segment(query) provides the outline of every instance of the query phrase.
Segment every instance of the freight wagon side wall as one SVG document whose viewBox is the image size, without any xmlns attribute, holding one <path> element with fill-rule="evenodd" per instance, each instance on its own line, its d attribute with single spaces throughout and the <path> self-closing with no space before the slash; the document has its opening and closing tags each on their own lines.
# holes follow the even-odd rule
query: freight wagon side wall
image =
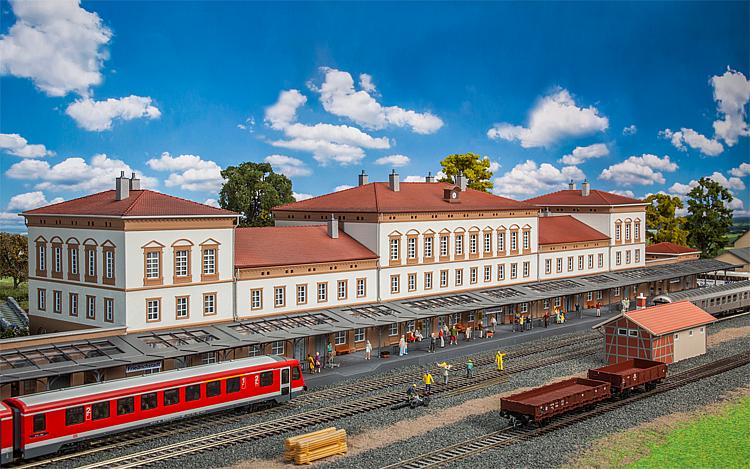
<svg viewBox="0 0 750 469">
<path fill-rule="evenodd" d="M 636 324 L 625 317 L 622 317 L 617 320 L 610 323 L 604 326 L 605 332 L 605 359 L 611 364 L 634 358 L 653 359 L 652 346 L 654 338 L 646 331 Z"/>
</svg>

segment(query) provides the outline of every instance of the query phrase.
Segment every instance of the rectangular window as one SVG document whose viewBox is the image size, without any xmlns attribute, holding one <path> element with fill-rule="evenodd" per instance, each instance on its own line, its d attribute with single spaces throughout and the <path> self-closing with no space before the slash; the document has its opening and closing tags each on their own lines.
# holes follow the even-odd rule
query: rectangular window
<svg viewBox="0 0 750 469">
<path fill-rule="evenodd" d="M 617 223 L 615 226 L 615 239 L 616 241 L 620 241 L 621 237 L 621 224 Z"/>
<path fill-rule="evenodd" d="M 176 405 L 180 402 L 179 389 L 175 388 L 176 389 L 168 389 L 163 392 L 163 405 L 166 406 Z"/>
<path fill-rule="evenodd" d="M 202 365 L 217 363 L 217 356 L 215 351 L 211 351 L 213 352 L 207 352 L 200 354 L 201 362 Z"/>
<path fill-rule="evenodd" d="M 623 328 L 618 328 L 618 335 L 625 336 L 627 335 L 627 329 Z"/>
<path fill-rule="evenodd" d="M 160 252 L 153 251 L 146 254 L 146 278 L 153 279 L 160 278 Z"/>
<path fill-rule="evenodd" d="M 390 240 L 390 259 L 394 261 L 400 260 L 399 259 L 399 239 L 395 238 Z"/>
<path fill-rule="evenodd" d="M 621 253 L 622 252 L 616 252 L 616 265 L 621 265 L 622 258 Z"/>
<path fill-rule="evenodd" d="M 337 297 L 339 300 L 343 300 L 347 298 L 347 288 L 348 282 L 345 280 L 339 280 L 337 283 Z"/>
<path fill-rule="evenodd" d="M 578 258 L 578 270 L 583 270 L 584 266 L 584 257 L 583 255 L 579 255 Z"/>
<path fill-rule="evenodd" d="M 175 298 L 176 312 L 176 319 L 185 319 L 189 317 L 189 297 L 185 296 Z"/>
<path fill-rule="evenodd" d="M 640 249 L 636 249 L 634 252 L 634 257 L 635 263 L 639 263 L 640 261 Z"/>
<path fill-rule="evenodd" d="M 251 289 L 251 310 L 257 310 L 262 308 L 262 289 Z"/>
<path fill-rule="evenodd" d="M 307 301 L 306 290 L 306 286 L 308 285 L 297 285 L 297 304 L 305 304 Z"/>
<path fill-rule="evenodd" d="M 400 292 L 399 291 L 399 275 L 392 275 L 390 278 L 390 286 L 391 286 L 390 290 L 392 294 Z"/>
<path fill-rule="evenodd" d="M 492 234 L 488 232 L 489 233 L 484 233 L 484 238 L 483 236 L 484 242 L 484 252 L 487 253 L 491 253 L 492 251 Z"/>
<path fill-rule="evenodd" d="M 61 314 L 62 312 L 62 293 L 61 291 L 53 290 L 53 312 L 56 313 Z"/>
<path fill-rule="evenodd" d="M 54 251 L 54 266 L 55 272 L 59 272 L 58 273 L 62 271 L 62 248 L 58 246 L 55 246 Z"/>
<path fill-rule="evenodd" d="M 213 248 L 204 248 L 203 251 L 203 275 L 214 275 L 216 272 L 216 250 Z"/>
<path fill-rule="evenodd" d="M 361 298 L 366 296 L 366 279 L 362 278 L 358 279 L 357 280 L 357 297 Z"/>
<path fill-rule="evenodd" d="M 518 235 L 517 231 L 512 231 L 511 234 L 511 238 L 510 247 L 511 251 L 517 251 L 517 235 Z"/>
<path fill-rule="evenodd" d="M 233 377 L 231 378 L 227 378 L 225 382 L 225 389 L 226 394 L 236 393 L 240 391 L 241 387 L 240 377 Z"/>
<path fill-rule="evenodd" d="M 523 249 L 526 250 L 530 249 L 530 234 L 528 231 L 524 231 L 523 234 Z"/>
<path fill-rule="evenodd" d="M 408 274 L 408 290 L 411 291 L 415 291 L 416 289 L 416 275 L 415 273 L 412 273 Z"/>
<path fill-rule="evenodd" d="M 626 223 L 625 226 L 625 240 L 628 241 L 630 240 L 630 223 Z"/>
<path fill-rule="evenodd" d="M 440 236 L 440 256 L 442 257 L 446 257 L 448 256 L 449 246 L 449 237 L 446 235 L 442 236 Z"/>
<path fill-rule="evenodd" d="M 69 247 L 70 251 L 70 271 L 73 275 L 77 275 L 78 273 L 78 250 L 77 246 L 73 247 Z"/>
<path fill-rule="evenodd" d="M 520 304 L 520 309 L 521 313 L 528 313 L 528 303 L 525 302 Z"/>
<path fill-rule="evenodd" d="M 629 336 L 636 337 L 639 335 L 637 330 L 633 329 L 632 329 L 630 330 L 629 331 Z"/>
<path fill-rule="evenodd" d="M 281 286 L 283 287 L 275 287 L 274 290 L 274 306 L 277 307 L 281 307 L 285 306 L 285 287 Z"/>
<path fill-rule="evenodd" d="M 105 278 L 110 279 L 114 278 L 114 252 L 110 250 L 104 251 L 105 259 Z"/>
<path fill-rule="evenodd" d="M 326 302 L 327 300 L 327 286 L 328 284 L 324 282 L 317 284 L 317 301 L 320 302 Z"/>
<path fill-rule="evenodd" d="M 562 258 L 556 258 L 556 269 L 557 273 L 561 273 L 563 269 L 563 262 Z"/>
<path fill-rule="evenodd" d="M 410 259 L 416 259 L 416 249 L 417 251 L 416 245 L 417 239 L 412 237 L 411 237 L 407 239 L 407 257 Z"/>
<path fill-rule="evenodd" d="M 555 307 L 560 307 L 561 305 L 561 299 L 560 297 L 556 297 L 554 300 L 554 303 Z"/>
<path fill-rule="evenodd" d="M 78 294 L 76 293 L 69 293 L 69 315 L 72 316 L 78 316 Z"/>
<path fill-rule="evenodd" d="M 567 256 L 567 269 L 569 272 L 574 270 L 574 260 L 573 256 L 569 256 L 568 258 Z"/>
<path fill-rule="evenodd" d="M 365 339 L 365 328 L 357 328 L 356 330 L 355 328 L 354 338 L 355 342 L 363 342 Z"/>
<path fill-rule="evenodd" d="M 96 297 L 92 296 L 87 296 L 86 299 L 87 300 L 86 317 L 88 319 L 92 319 L 92 320 L 96 318 Z"/>
<path fill-rule="evenodd" d="M 133 396 L 121 398 L 116 401 L 116 405 L 117 407 L 116 411 L 118 416 L 121 415 L 125 415 L 133 413 L 135 410 L 135 400 Z"/>
<path fill-rule="evenodd" d="M 196 384 L 194 385 L 190 385 L 185 387 L 185 401 L 188 402 L 199 400 L 201 396 L 201 392 L 200 384 Z"/>
<path fill-rule="evenodd" d="M 207 316 L 216 314 L 216 294 L 212 293 L 207 293 L 203 295 L 203 315 Z"/>
<path fill-rule="evenodd" d="M 456 256 L 462 256 L 463 254 L 463 235 L 457 235 L 456 234 L 454 244 L 455 242 L 455 252 Z"/>
<path fill-rule="evenodd" d="M 522 273 L 523 277 L 529 277 L 530 273 L 530 263 L 529 261 L 525 261 L 524 263 L 523 261 L 523 269 Z"/>
<path fill-rule="evenodd" d="M 552 260 L 550 259 L 545 259 L 545 274 L 551 274 L 552 270 Z"/>
<path fill-rule="evenodd" d="M 602 268 L 604 265 L 604 255 L 605 254 L 601 253 L 597 255 L 597 262 L 598 268 Z"/>
<path fill-rule="evenodd" d="M 550 307 L 550 303 L 549 299 L 544 299 L 543 302 L 543 309 L 549 309 Z"/>
<path fill-rule="evenodd" d="M 160 299 L 153 299 L 151 300 L 147 300 L 147 321 L 149 322 L 160 321 Z"/>
<path fill-rule="evenodd" d="M 593 292 L 587 292 L 587 301 L 592 301 L 593 299 Z"/>
<path fill-rule="evenodd" d="M 45 271 L 46 269 L 46 246 L 42 244 L 40 244 L 38 248 L 38 260 L 39 270 L 41 271 Z"/>
<path fill-rule="evenodd" d="M 492 274 L 492 267 L 490 266 L 484 266 L 484 282 L 491 282 Z"/>
<path fill-rule="evenodd" d="M 502 253 L 504 253 L 505 249 L 505 231 L 498 233 L 497 237 L 498 241 L 498 251 Z"/>
<path fill-rule="evenodd" d="M 76 407 L 66 408 L 66 419 L 65 421 L 66 425 L 72 425 L 79 424 L 84 422 L 84 406 L 78 406 Z"/>
<path fill-rule="evenodd" d="M 599 289 L 596 293 L 596 298 L 597 300 L 601 300 L 603 297 L 603 292 L 600 290 Z"/>
<path fill-rule="evenodd" d="M 433 239 L 435 239 L 431 236 L 426 236 L 424 239 L 424 257 L 427 258 L 432 258 L 433 256 Z"/>
<path fill-rule="evenodd" d="M 470 283 L 473 284 L 477 283 L 477 279 L 478 275 L 477 270 L 478 270 L 477 267 L 471 267 L 470 270 Z"/>
<path fill-rule="evenodd" d="M 180 277 L 184 277 L 188 275 L 188 258 L 189 250 L 177 250 L 175 253 L 175 276 Z"/>
<path fill-rule="evenodd" d="M 505 268 L 504 264 L 498 264 L 498 280 L 501 281 L 505 279 Z"/>
<path fill-rule="evenodd" d="M 625 260 L 626 264 L 630 264 L 631 262 L 631 252 L 632 251 L 629 250 L 625 251 Z"/>
<path fill-rule="evenodd" d="M 443 270 L 441 271 L 440 272 L 440 286 L 444 288 L 448 286 L 448 272 L 447 270 Z"/>
<path fill-rule="evenodd" d="M 335 345 L 345 345 L 347 342 L 347 336 L 346 331 L 339 331 L 335 333 L 334 341 Z"/>
<path fill-rule="evenodd" d="M 594 256 L 593 254 L 589 254 L 587 257 L 588 270 L 589 269 L 593 269 L 594 265 Z"/>
<path fill-rule="evenodd" d="M 398 335 L 398 324 L 396 323 L 393 323 L 389 324 L 389 332 L 388 330 L 389 336 L 394 336 Z"/>
<path fill-rule="evenodd" d="M 424 273 L 424 288 L 427 289 L 431 289 L 432 287 L 432 281 L 433 277 L 432 276 L 432 272 L 428 272 Z"/>
<path fill-rule="evenodd" d="M 463 282 L 463 269 L 456 269 L 455 272 L 455 280 L 456 286 L 461 286 Z"/>
<path fill-rule="evenodd" d="M 513 279 L 517 278 L 517 263 L 513 263 L 509 266 L 511 267 L 510 274 L 510 278 Z"/>
<path fill-rule="evenodd" d="M 114 322 L 114 300 L 111 298 L 105 298 L 104 300 L 105 314 L 105 321 L 108 322 Z"/>
<path fill-rule="evenodd" d="M 620 287 L 617 287 L 613 288 L 613 295 L 616 296 L 620 296 L 621 292 L 621 288 Z"/>
<path fill-rule="evenodd" d="M 110 401 L 102 402 L 95 403 L 91 405 L 92 416 L 92 420 L 98 420 L 106 418 L 109 418 L 110 414 Z"/>
<path fill-rule="evenodd" d="M 153 409 L 157 407 L 157 395 L 156 391 L 151 393 L 147 393 L 140 396 L 140 400 L 141 410 L 145 411 Z"/>
<path fill-rule="evenodd" d="M 206 396 L 207 398 L 219 396 L 221 393 L 220 381 L 212 381 L 207 383 L 206 384 Z"/>
<path fill-rule="evenodd" d="M 260 374 L 260 386 L 263 387 L 271 386 L 272 385 L 274 380 L 272 371 L 265 371 Z"/>
<path fill-rule="evenodd" d="M 635 223 L 634 234 L 634 238 L 637 240 L 641 239 L 640 238 L 640 223 Z"/>
<path fill-rule="evenodd" d="M 469 236 L 470 248 L 470 254 L 477 254 L 478 250 L 478 238 L 477 234 L 470 234 Z"/>
</svg>

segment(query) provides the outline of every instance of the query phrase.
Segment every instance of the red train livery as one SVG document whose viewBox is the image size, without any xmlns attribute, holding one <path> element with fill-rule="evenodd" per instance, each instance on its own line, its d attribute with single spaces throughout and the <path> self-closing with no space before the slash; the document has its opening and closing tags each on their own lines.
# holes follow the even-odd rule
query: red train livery
<svg viewBox="0 0 750 469">
<path fill-rule="evenodd" d="M 127 378 L 6 399 L 7 406 L 0 407 L 0 436 L 4 463 L 12 457 L 26 459 L 57 452 L 61 447 L 85 440 L 185 417 L 268 401 L 284 402 L 306 389 L 298 361 L 276 356 L 261 356 L 187 368 L 133 378 Z"/>
</svg>

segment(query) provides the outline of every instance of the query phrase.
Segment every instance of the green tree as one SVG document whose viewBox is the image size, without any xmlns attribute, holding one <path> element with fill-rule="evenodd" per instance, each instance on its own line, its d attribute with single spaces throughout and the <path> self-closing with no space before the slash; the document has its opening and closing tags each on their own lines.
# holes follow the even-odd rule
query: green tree
<svg viewBox="0 0 750 469">
<path fill-rule="evenodd" d="M 272 226 L 273 222 L 271 210 L 276 206 L 287 203 L 294 202 L 291 180 L 284 175 L 275 173 L 269 163 L 244 162 L 238 166 L 230 166 L 220 172 L 225 180 L 220 192 L 219 204 L 223 208 L 241 213 L 240 226 Z"/>
<path fill-rule="evenodd" d="M 23 235 L 0 232 L 0 277 L 11 277 L 13 280 L 13 288 L 17 289 L 20 284 L 27 279 L 28 271 L 28 244 L 27 237 Z"/>
<path fill-rule="evenodd" d="M 715 257 L 725 245 L 725 237 L 732 225 L 732 210 L 726 206 L 733 201 L 733 196 L 725 187 L 709 178 L 704 177 L 699 180 L 698 185 L 688 193 L 688 214 L 685 226 L 688 232 L 688 241 L 691 246 L 702 251 L 702 257 Z"/>
<path fill-rule="evenodd" d="M 684 227 L 685 223 L 685 217 L 680 217 L 676 216 L 676 210 L 684 207 L 682 200 L 678 197 L 660 193 L 650 195 L 644 200 L 650 204 L 646 208 L 646 225 L 648 228 L 647 237 L 650 243 L 670 242 L 680 245 L 686 245 L 688 233 Z"/>
<path fill-rule="evenodd" d="M 442 170 L 446 177 L 440 179 L 440 182 L 453 182 L 453 178 L 461 171 L 467 177 L 468 183 L 468 188 L 487 192 L 492 189 L 493 185 L 490 179 L 493 173 L 489 170 L 490 166 L 490 161 L 488 157 L 482 158 L 480 155 L 472 153 L 467 153 L 463 154 L 450 154 L 441 161 Z"/>
</svg>

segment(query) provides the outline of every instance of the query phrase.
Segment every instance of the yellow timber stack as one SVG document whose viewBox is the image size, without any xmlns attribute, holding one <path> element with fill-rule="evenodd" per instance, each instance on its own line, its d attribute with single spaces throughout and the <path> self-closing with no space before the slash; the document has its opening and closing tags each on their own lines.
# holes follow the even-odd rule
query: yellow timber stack
<svg viewBox="0 0 750 469">
<path fill-rule="evenodd" d="M 348 451 L 346 434 L 345 430 L 331 427 L 321 430 L 306 434 L 288 438 L 285 441 L 285 461 L 293 461 L 297 464 L 309 464 L 314 461 L 334 455 L 340 454 L 344 454 Z"/>
</svg>

